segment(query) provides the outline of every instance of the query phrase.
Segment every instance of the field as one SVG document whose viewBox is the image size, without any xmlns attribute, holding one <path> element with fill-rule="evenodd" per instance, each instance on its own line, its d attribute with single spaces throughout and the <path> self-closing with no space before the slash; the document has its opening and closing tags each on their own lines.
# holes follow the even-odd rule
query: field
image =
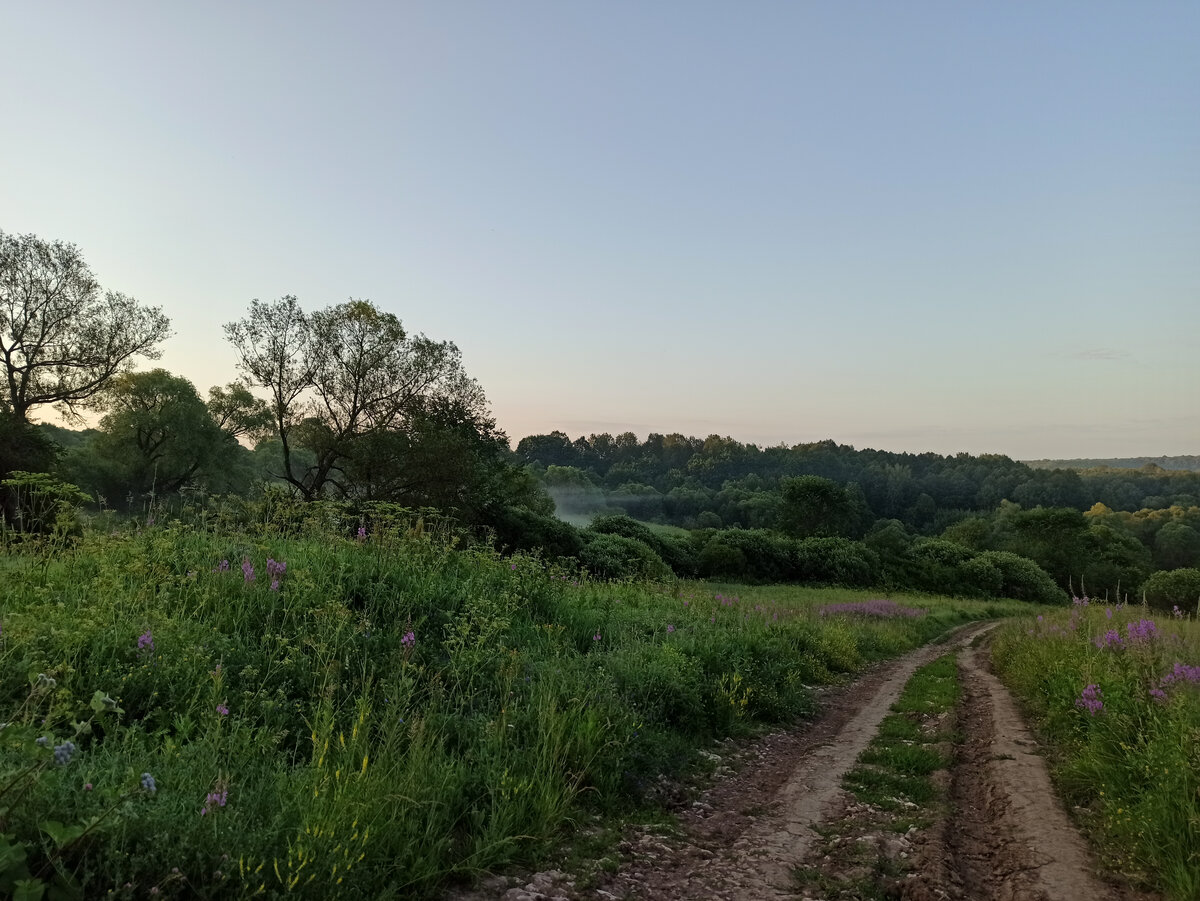
<svg viewBox="0 0 1200 901">
<path fill-rule="evenodd" d="M 712 739 L 793 723 L 813 710 L 813 686 L 845 679 L 871 662 L 905 652 L 964 622 L 1028 610 L 1026 604 L 959 601 L 818 589 L 604 583 L 524 557 L 505 559 L 486 548 L 455 549 L 450 538 L 411 520 L 361 531 L 333 521 L 309 524 L 285 539 L 272 522 L 245 533 L 180 523 L 90 531 L 77 540 L 8 548 L 0 609 L 0 818 L 0 889 L 36 899 L 49 886 L 57 897 L 216 897 L 295 894 L 310 897 L 420 897 L 515 864 L 535 862 L 584 817 L 620 818 L 658 804 L 664 781 L 689 769 Z"/>
</svg>

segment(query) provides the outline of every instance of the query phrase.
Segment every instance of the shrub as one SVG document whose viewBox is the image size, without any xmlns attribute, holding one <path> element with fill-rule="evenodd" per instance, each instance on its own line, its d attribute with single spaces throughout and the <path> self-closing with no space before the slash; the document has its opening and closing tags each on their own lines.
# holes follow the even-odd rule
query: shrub
<svg viewBox="0 0 1200 901">
<path fill-rule="evenodd" d="M 609 514 L 594 518 L 586 531 L 604 534 L 618 535 L 639 541 L 651 548 L 671 569 L 676 575 L 683 576 L 694 575 L 696 568 L 696 556 L 688 544 L 657 533 L 646 525 L 624 514 Z"/>
<path fill-rule="evenodd" d="M 796 543 L 793 561 L 794 577 L 802 581 L 850 586 L 869 586 L 876 580 L 879 569 L 879 557 L 863 543 L 844 538 L 809 538 Z"/>
<path fill-rule="evenodd" d="M 623 536 L 585 531 L 582 535 L 583 545 L 578 555 L 579 562 L 597 579 L 662 579 L 670 576 L 670 570 L 656 552 L 644 542 Z"/>
<path fill-rule="evenodd" d="M 1200 569 L 1184 568 L 1168 571 L 1160 571 L 1153 573 L 1144 585 L 1144 592 L 1147 603 L 1155 608 L 1169 610 L 1176 606 L 1186 611 L 1190 611 L 1200 609 Z"/>
<path fill-rule="evenodd" d="M 701 576 L 709 578 L 724 578 L 737 579 L 743 576 L 747 568 L 747 561 L 745 555 L 741 550 L 722 541 L 720 537 L 714 536 L 704 545 L 697 558 L 697 568 Z"/>
<path fill-rule="evenodd" d="M 744 570 L 739 573 L 754 582 L 779 582 L 789 578 L 792 568 L 792 549 L 794 542 L 770 530 L 759 529 L 753 530 L 729 529 L 716 533 L 714 538 L 724 546 L 740 552 L 745 562 Z"/>
<path fill-rule="evenodd" d="M 1032 560 L 1010 552 L 1000 551 L 987 551 L 980 554 L 977 559 L 983 560 L 995 567 L 1002 574 L 1003 580 L 998 595 L 1018 600 L 1041 603 L 1066 603 L 1066 593 L 1056 585 L 1048 573 Z"/>
<path fill-rule="evenodd" d="M 496 513 L 489 524 L 495 533 L 497 545 L 503 550 L 512 551 L 516 550 L 531 551 L 539 549 L 549 558 L 577 557 L 583 547 L 584 541 L 578 529 L 555 517 L 536 513 L 523 508 L 504 508 Z"/>
</svg>

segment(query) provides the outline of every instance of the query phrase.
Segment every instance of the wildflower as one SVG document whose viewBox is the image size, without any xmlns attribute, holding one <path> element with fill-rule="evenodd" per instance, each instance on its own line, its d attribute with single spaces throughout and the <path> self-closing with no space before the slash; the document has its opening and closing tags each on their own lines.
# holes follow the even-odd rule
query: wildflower
<svg viewBox="0 0 1200 901">
<path fill-rule="evenodd" d="M 287 566 L 285 561 L 276 561 L 268 557 L 266 567 L 268 575 L 277 578 L 281 577 L 286 571 Z"/>
<path fill-rule="evenodd" d="M 48 746 L 49 742 L 49 736 L 43 736 L 35 739 L 35 744 L 40 747 L 44 747 Z"/>
<path fill-rule="evenodd" d="M 1110 648 L 1120 648 L 1124 647 L 1124 643 L 1118 631 L 1114 629 L 1110 629 L 1102 636 L 1097 636 L 1093 641 L 1096 647 L 1101 649 Z"/>
<path fill-rule="evenodd" d="M 1183 613 L 1177 605 L 1173 605 L 1172 612 L 1174 617 L 1178 619 L 1183 617 Z"/>
<path fill-rule="evenodd" d="M 151 631 L 148 629 L 138 638 L 137 645 L 139 651 L 148 654 L 152 654 L 155 650 L 155 645 Z"/>
<path fill-rule="evenodd" d="M 667 632 L 672 634 L 675 630 L 675 628 L 673 624 L 668 624 L 667 628 Z"/>
<path fill-rule="evenodd" d="M 365 541 L 367 537 L 367 532 L 364 525 L 363 527 L 361 524 L 357 530 L 356 539 L 360 543 Z"/>
<path fill-rule="evenodd" d="M 1130 642 L 1134 643 L 1147 642 L 1158 637 L 1157 627 L 1153 620 L 1139 619 L 1137 623 L 1131 622 L 1127 624 L 1126 628 Z"/>
<path fill-rule="evenodd" d="M 227 794 L 227 790 L 222 790 L 218 792 L 210 792 L 206 797 L 204 806 L 200 809 L 200 815 L 205 816 L 212 809 L 217 806 L 222 808 L 226 806 Z"/>
<path fill-rule="evenodd" d="M 414 632 L 410 630 L 402 637 L 401 642 L 405 649 L 410 650 L 415 646 L 415 641 L 416 641 Z"/>
<path fill-rule="evenodd" d="M 597 642 L 601 640 L 601 636 L 599 632 L 596 632 L 593 637 L 593 641 Z"/>
<path fill-rule="evenodd" d="M 93 784 L 89 782 L 84 784 L 84 791 L 88 791 L 89 792 L 93 790 Z"/>
<path fill-rule="evenodd" d="M 1164 686 L 1180 682 L 1200 683 L 1200 666 L 1193 666 L 1176 662 L 1171 672 L 1168 673 L 1160 680 L 1160 684 Z"/>
<path fill-rule="evenodd" d="M 248 558 L 244 558 L 241 568 L 244 576 L 244 582 L 248 583 L 254 581 L 255 577 L 255 572 L 253 564 L 249 560 Z"/>
<path fill-rule="evenodd" d="M 1160 688 L 1151 688 L 1149 691 L 1150 696 L 1156 700 L 1156 701 L 1165 702 L 1167 698 L 1166 693 Z"/>
<path fill-rule="evenodd" d="M 69 763 L 76 750 L 76 746 L 72 741 L 67 741 L 54 747 L 54 760 L 57 765 L 64 766 Z"/>
<path fill-rule="evenodd" d="M 1110 606 L 1106 610 L 1106 619 L 1111 620 L 1113 615 L 1113 610 Z"/>
<path fill-rule="evenodd" d="M 223 703 L 221 703 L 216 706 L 216 712 L 221 716 L 227 716 L 229 713 L 229 708 Z"/>
<path fill-rule="evenodd" d="M 832 615 L 857 615 L 883 618 L 898 617 L 908 617 L 913 618 L 923 616 L 926 612 L 920 609 L 903 607 L 888 599 L 878 599 L 869 601 L 855 602 L 848 602 L 825 605 L 818 609 L 818 613 L 821 617 Z"/>
<path fill-rule="evenodd" d="M 1089 684 L 1085 688 L 1075 703 L 1075 707 L 1086 710 L 1091 715 L 1095 715 L 1103 710 L 1102 692 L 1097 684 Z"/>
<path fill-rule="evenodd" d="M 140 785 L 143 790 L 152 795 L 156 793 L 157 787 L 154 777 L 148 772 L 141 773 L 140 781 Z"/>
<path fill-rule="evenodd" d="M 278 592 L 280 589 L 280 583 L 278 578 L 271 580 L 270 589 L 271 591 Z"/>
</svg>

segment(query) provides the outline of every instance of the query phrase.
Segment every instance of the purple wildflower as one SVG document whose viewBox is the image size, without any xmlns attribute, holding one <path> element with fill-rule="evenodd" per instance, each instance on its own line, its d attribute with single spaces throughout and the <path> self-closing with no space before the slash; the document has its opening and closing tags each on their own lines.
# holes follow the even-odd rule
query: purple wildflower
<svg viewBox="0 0 1200 901">
<path fill-rule="evenodd" d="M 219 703 L 221 704 L 216 705 L 216 712 L 221 716 L 227 716 L 229 713 L 229 708 L 223 703 Z"/>
<path fill-rule="evenodd" d="M 596 632 L 593 637 L 593 641 L 597 642 L 601 640 L 601 636 L 599 632 Z"/>
<path fill-rule="evenodd" d="M 1194 684 L 1200 684 L 1200 666 L 1194 666 L 1176 662 L 1171 672 L 1167 673 L 1160 681 L 1161 685 L 1165 686 L 1177 683 L 1186 682 Z"/>
<path fill-rule="evenodd" d="M 919 617 L 924 615 L 925 611 L 919 609 L 903 607 L 888 599 L 875 599 L 870 601 L 837 603 L 822 606 L 818 610 L 819 616 L 842 615 L 854 615 L 884 618 L 899 617 Z"/>
<path fill-rule="evenodd" d="M 249 560 L 248 558 L 244 558 L 241 567 L 244 578 L 244 582 L 248 583 L 254 581 L 255 577 L 255 572 L 253 564 Z"/>
<path fill-rule="evenodd" d="M 360 525 L 357 531 L 356 536 L 356 540 L 361 543 L 365 541 L 367 537 L 367 531 L 365 526 Z"/>
<path fill-rule="evenodd" d="M 227 800 L 227 790 L 220 790 L 222 791 L 208 793 L 205 800 L 205 806 L 200 809 L 200 816 L 206 815 L 210 809 L 215 809 L 215 807 L 225 807 Z"/>
<path fill-rule="evenodd" d="M 140 781 L 141 788 L 151 795 L 155 794 L 157 790 L 156 782 L 153 776 L 148 772 L 144 772 L 141 776 Z"/>
<path fill-rule="evenodd" d="M 55 763 L 60 766 L 64 766 L 69 763 L 76 750 L 76 746 L 72 741 L 67 741 L 62 744 L 55 746 L 53 754 Z"/>
<path fill-rule="evenodd" d="M 137 645 L 139 651 L 149 655 L 155 651 L 155 646 L 151 631 L 149 629 L 138 638 Z"/>
<path fill-rule="evenodd" d="M 1110 629 L 1102 636 L 1097 636 L 1093 641 L 1096 647 L 1101 649 L 1110 648 L 1124 648 L 1124 643 L 1119 632 L 1114 629 Z"/>
<path fill-rule="evenodd" d="M 410 630 L 401 638 L 401 645 L 407 650 L 411 650 L 415 645 L 415 633 Z"/>
<path fill-rule="evenodd" d="M 1127 624 L 1126 629 L 1130 643 L 1148 642 L 1158 637 L 1158 631 L 1154 620 L 1140 619 L 1136 623 L 1132 622 Z"/>
<path fill-rule="evenodd" d="M 1160 702 L 1164 702 L 1168 699 L 1166 693 L 1160 688 L 1152 688 L 1148 691 L 1151 697 Z"/>
<path fill-rule="evenodd" d="M 1104 707 L 1102 697 L 1102 692 L 1098 685 L 1094 684 L 1089 684 L 1085 688 L 1075 703 L 1075 707 L 1086 710 L 1092 716 L 1102 711 Z"/>
</svg>

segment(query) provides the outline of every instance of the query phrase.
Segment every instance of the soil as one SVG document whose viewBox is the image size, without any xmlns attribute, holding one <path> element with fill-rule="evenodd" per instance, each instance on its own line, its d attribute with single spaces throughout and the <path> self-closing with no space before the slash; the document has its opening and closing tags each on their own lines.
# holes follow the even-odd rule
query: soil
<svg viewBox="0 0 1200 901">
<path fill-rule="evenodd" d="M 908 899 L 918 901 L 1152 901 L 1156 897 L 1104 882 L 1083 840 L 1053 792 L 1044 760 L 1004 686 L 987 669 L 987 654 L 979 642 L 992 625 L 976 624 L 957 630 L 946 640 L 877 666 L 850 684 L 822 691 L 818 718 L 800 727 L 748 741 L 720 743 L 714 780 L 677 809 L 680 831 L 630 829 L 607 867 L 579 876 L 553 870 L 522 877 L 493 877 L 472 891 L 453 893 L 450 901 L 615 901 L 656 901 L 806 899 Z M 904 810 L 884 811 L 859 802 L 841 788 L 841 777 L 853 765 L 915 670 L 952 649 L 958 649 L 963 696 L 957 719 L 937 719 L 922 725 L 943 735 L 954 763 L 939 774 L 949 800 L 939 819 L 906 821 Z"/>
</svg>

